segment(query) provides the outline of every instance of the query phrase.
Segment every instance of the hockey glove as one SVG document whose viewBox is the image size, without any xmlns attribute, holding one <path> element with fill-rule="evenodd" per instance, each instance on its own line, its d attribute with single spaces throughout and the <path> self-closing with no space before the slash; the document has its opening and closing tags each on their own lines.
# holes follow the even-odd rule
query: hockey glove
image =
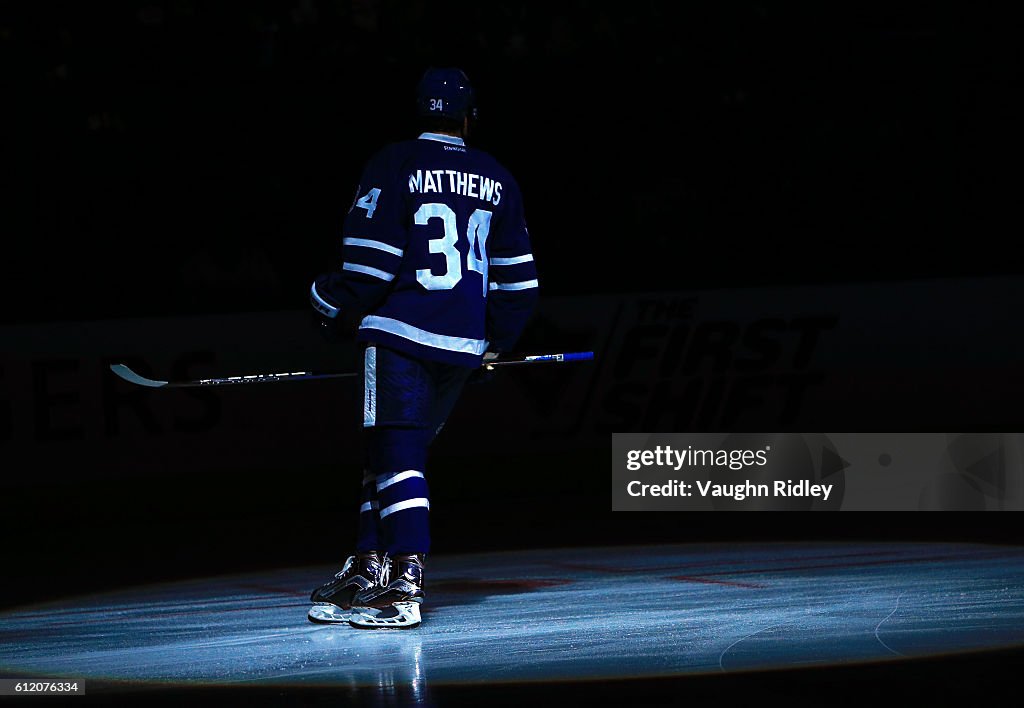
<svg viewBox="0 0 1024 708">
<path fill-rule="evenodd" d="M 337 342 L 345 338 L 345 323 L 339 308 L 326 300 L 318 291 L 317 285 L 324 286 L 325 276 L 321 276 L 314 283 L 310 291 L 310 302 L 313 309 L 310 321 L 312 326 L 325 341 L 332 342 Z"/>
<path fill-rule="evenodd" d="M 329 318 L 316 311 L 310 312 L 310 320 L 311 328 L 315 330 L 320 337 L 326 341 L 331 343 L 335 343 L 351 338 L 347 334 L 346 330 L 339 318 Z"/>
<path fill-rule="evenodd" d="M 488 383 L 492 381 L 497 373 L 497 369 L 489 364 L 500 355 L 496 352 L 486 352 L 483 356 L 483 360 L 482 365 L 471 374 L 467 380 L 467 384 L 471 385 Z"/>
</svg>

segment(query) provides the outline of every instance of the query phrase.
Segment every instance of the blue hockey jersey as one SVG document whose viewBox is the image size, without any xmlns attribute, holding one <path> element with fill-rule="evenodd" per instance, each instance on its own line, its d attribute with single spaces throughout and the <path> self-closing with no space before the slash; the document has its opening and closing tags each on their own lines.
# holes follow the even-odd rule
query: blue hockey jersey
<svg viewBox="0 0 1024 708">
<path fill-rule="evenodd" d="M 425 132 L 418 139 L 391 144 L 372 157 L 364 170 L 354 203 L 344 221 L 341 269 L 317 278 L 311 289 L 312 306 L 330 318 L 356 313 L 360 319 L 357 339 L 376 342 L 426 359 L 473 367 L 480 365 L 484 351 L 508 351 L 519 337 L 535 305 L 538 292 L 538 279 L 525 221 L 520 190 L 509 172 L 487 153 L 467 147 L 461 138 Z"/>
</svg>

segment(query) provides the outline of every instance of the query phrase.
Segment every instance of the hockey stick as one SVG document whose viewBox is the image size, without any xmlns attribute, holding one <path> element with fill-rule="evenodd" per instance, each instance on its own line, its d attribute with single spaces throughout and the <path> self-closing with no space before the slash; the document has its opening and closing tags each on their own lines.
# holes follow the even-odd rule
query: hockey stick
<svg viewBox="0 0 1024 708">
<path fill-rule="evenodd" d="M 124 364 L 111 364 L 110 368 L 112 372 L 124 380 L 137 385 L 154 388 L 171 388 L 213 386 L 260 383 L 351 377 L 357 376 L 355 372 L 343 373 L 318 373 L 302 371 L 296 372 L 270 373 L 194 380 L 166 381 L 147 378 L 140 375 Z"/>
<path fill-rule="evenodd" d="M 511 355 L 510 357 L 492 360 L 483 364 L 484 368 L 490 368 L 494 367 L 525 364 L 548 363 L 592 360 L 594 357 L 594 352 L 574 352 L 569 353 L 534 355 Z"/>
<path fill-rule="evenodd" d="M 357 372 L 333 373 L 319 373 L 304 371 L 276 373 L 267 373 L 194 380 L 166 381 L 147 378 L 140 375 L 124 364 L 111 364 L 110 368 L 112 372 L 124 380 L 136 385 L 153 388 L 174 388 L 281 382 L 282 381 L 304 381 L 322 379 L 356 377 Z M 488 362 L 484 367 L 491 367 L 518 364 L 550 363 L 589 360 L 593 359 L 593 352 L 576 352 L 570 353 L 524 356 L 516 356 Z"/>
</svg>

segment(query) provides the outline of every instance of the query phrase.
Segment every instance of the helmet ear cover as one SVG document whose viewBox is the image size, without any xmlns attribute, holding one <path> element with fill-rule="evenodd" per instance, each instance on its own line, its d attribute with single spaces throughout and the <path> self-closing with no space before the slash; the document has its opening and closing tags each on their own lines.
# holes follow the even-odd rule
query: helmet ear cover
<svg viewBox="0 0 1024 708">
<path fill-rule="evenodd" d="M 455 68 L 431 68 L 426 71 L 417 86 L 416 95 L 417 113 L 422 117 L 442 117 L 459 122 L 467 117 L 475 121 L 478 116 L 473 89 L 464 72 Z"/>
</svg>

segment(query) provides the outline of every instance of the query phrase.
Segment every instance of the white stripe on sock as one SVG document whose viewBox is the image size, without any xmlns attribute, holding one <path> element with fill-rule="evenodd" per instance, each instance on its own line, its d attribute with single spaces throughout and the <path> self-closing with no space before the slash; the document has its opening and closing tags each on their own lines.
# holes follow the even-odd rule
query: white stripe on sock
<svg viewBox="0 0 1024 708">
<path fill-rule="evenodd" d="M 429 509 L 429 501 L 425 498 L 414 498 L 393 504 L 385 508 L 380 511 L 380 518 L 383 518 L 393 513 L 412 508 L 416 508 L 420 507 Z"/>
<path fill-rule="evenodd" d="M 415 477 L 424 478 L 423 472 L 412 470 L 407 470 L 390 477 L 381 482 L 377 482 L 376 488 L 378 492 L 387 487 L 407 479 Z"/>
</svg>

